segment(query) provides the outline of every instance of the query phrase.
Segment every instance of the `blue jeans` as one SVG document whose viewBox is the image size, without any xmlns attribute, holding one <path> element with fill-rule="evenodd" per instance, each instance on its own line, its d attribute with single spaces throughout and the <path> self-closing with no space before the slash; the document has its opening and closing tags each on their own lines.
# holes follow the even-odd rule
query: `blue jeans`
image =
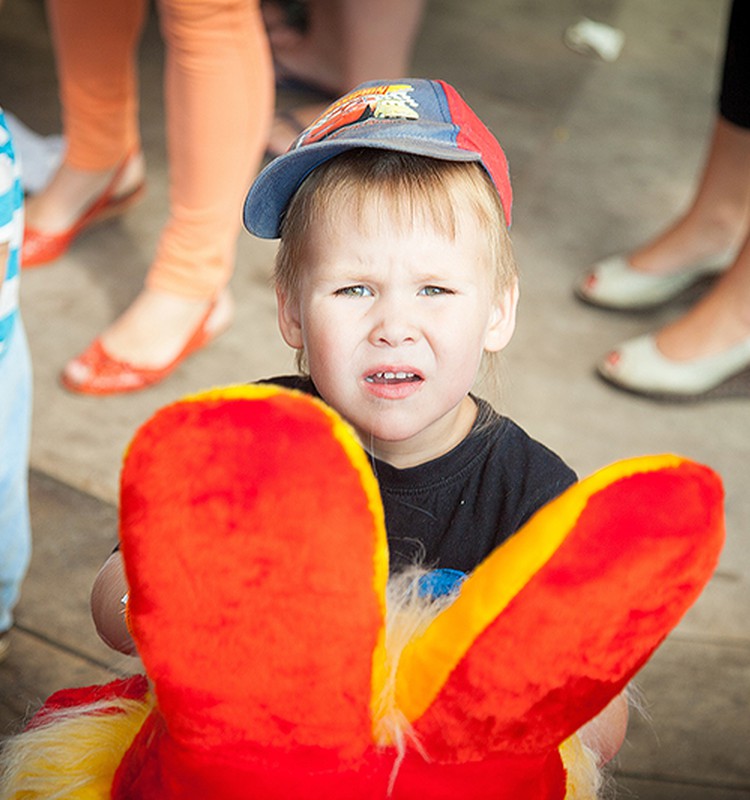
<svg viewBox="0 0 750 800">
<path fill-rule="evenodd" d="M 31 540 L 28 501 L 28 472 L 31 413 L 31 364 L 25 332 L 19 313 L 10 335 L 7 349 L 0 359 L 0 633 L 12 626 L 12 611 L 18 600 L 21 584 L 28 567 L 31 549 Z"/>
</svg>

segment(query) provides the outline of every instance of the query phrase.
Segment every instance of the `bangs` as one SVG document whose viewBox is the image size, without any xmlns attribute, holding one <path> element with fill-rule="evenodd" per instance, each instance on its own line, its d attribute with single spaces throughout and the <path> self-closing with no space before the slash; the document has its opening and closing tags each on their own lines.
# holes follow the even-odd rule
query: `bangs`
<svg viewBox="0 0 750 800">
<path fill-rule="evenodd" d="M 458 181 L 446 181 L 440 169 L 434 169 L 434 162 L 421 163 L 419 171 L 413 170 L 414 157 L 398 154 L 384 160 L 380 151 L 375 151 L 372 158 L 340 158 L 320 178 L 320 182 L 314 188 L 310 222 L 324 228 L 336 225 L 339 219 L 352 220 L 361 229 L 372 233 L 385 225 L 390 230 L 402 232 L 417 224 L 428 226 L 441 236 L 454 241 L 459 227 L 459 214 L 470 194 Z"/>
</svg>

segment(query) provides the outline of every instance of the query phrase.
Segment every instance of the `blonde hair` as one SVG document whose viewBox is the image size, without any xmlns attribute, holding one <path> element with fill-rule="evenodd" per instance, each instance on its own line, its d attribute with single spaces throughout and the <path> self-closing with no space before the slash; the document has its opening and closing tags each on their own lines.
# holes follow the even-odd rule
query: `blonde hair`
<svg viewBox="0 0 750 800">
<path fill-rule="evenodd" d="M 479 163 L 450 161 L 393 151 L 361 148 L 348 151 L 322 164 L 307 177 L 293 196 L 281 222 L 281 238 L 275 262 L 274 280 L 278 289 L 291 299 L 298 299 L 301 276 L 304 269 L 305 250 L 311 228 L 334 228 L 342 210 L 363 221 L 367 212 L 375 211 L 374 219 L 382 218 L 381 211 L 388 214 L 389 224 L 406 227 L 417 221 L 428 223 L 440 234 L 454 241 L 460 230 L 460 215 L 467 212 L 477 220 L 479 228 L 486 233 L 487 265 L 493 272 L 493 288 L 499 293 L 508 290 L 517 279 L 517 269 L 504 213 L 497 190 L 488 174 Z M 304 368 L 304 353 L 298 352 L 298 367 Z"/>
</svg>

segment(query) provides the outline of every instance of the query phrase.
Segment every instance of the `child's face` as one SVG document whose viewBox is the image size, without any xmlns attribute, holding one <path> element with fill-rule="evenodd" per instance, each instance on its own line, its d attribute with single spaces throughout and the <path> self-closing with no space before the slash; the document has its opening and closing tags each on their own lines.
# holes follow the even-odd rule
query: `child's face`
<svg viewBox="0 0 750 800">
<path fill-rule="evenodd" d="M 319 225 L 311 231 L 296 299 L 279 294 L 279 319 L 283 337 L 292 347 L 305 349 L 311 376 L 322 397 L 357 429 L 365 447 L 396 466 L 413 466 L 445 453 L 465 437 L 475 417 L 475 403 L 467 396 L 476 378 L 483 352 L 500 350 L 507 344 L 515 325 L 516 286 L 500 294 L 495 291 L 482 232 L 472 216 L 461 212 L 455 241 L 437 232 L 430 222 L 389 225 L 390 217 L 369 207 L 361 217 L 347 211 L 332 225 Z"/>
</svg>

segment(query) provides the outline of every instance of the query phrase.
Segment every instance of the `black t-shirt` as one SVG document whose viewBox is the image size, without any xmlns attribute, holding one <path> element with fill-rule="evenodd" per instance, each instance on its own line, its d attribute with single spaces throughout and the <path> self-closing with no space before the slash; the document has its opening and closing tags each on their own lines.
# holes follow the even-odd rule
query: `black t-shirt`
<svg viewBox="0 0 750 800">
<path fill-rule="evenodd" d="M 557 455 L 527 434 L 509 418 L 500 415 L 483 399 L 474 397 L 479 409 L 477 418 L 468 436 L 449 452 L 429 462 L 410 468 L 400 469 L 378 459 L 372 459 L 373 470 L 378 480 L 384 507 L 392 571 L 418 562 L 428 568 L 448 568 L 470 572 L 499 544 L 513 534 L 540 508 L 576 481 L 576 475 Z M 319 396 L 311 379 L 298 376 L 281 376 L 265 381 Z"/>
</svg>

